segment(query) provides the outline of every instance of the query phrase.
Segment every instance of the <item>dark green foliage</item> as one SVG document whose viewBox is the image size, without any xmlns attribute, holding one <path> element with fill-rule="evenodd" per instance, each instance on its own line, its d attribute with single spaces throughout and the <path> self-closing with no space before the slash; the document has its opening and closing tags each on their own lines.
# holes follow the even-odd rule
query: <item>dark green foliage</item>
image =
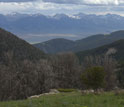
<svg viewBox="0 0 124 107">
<path fill-rule="evenodd" d="M 120 62 L 118 66 L 117 77 L 117 78 L 119 82 L 119 86 L 122 88 L 124 88 L 124 62 Z"/>
<path fill-rule="evenodd" d="M 105 75 L 104 68 L 102 67 L 92 67 L 90 68 L 89 68 L 85 71 L 83 73 L 81 77 L 83 82 L 86 86 L 87 88 L 91 88 L 95 90 L 99 89 L 97 88 L 102 88 L 104 85 L 105 80 L 104 82 Z"/>
<path fill-rule="evenodd" d="M 105 84 L 106 82 L 104 89 L 105 87 L 105 90 L 109 91 L 113 89 L 113 88 L 117 86 L 117 82 L 116 73 L 117 63 L 115 59 L 107 55 L 103 55 L 105 56 L 88 56 L 84 59 L 82 63 L 83 71 L 84 71 L 88 68 L 90 68 L 96 66 L 102 66 L 104 69 L 106 75 L 105 76 Z"/>
<path fill-rule="evenodd" d="M 3 61 L 1 62 L 5 61 L 5 53 L 10 52 L 14 53 L 13 54 L 14 59 L 19 60 L 24 60 L 26 59 L 34 61 L 32 60 L 38 60 L 42 58 L 45 58 L 46 56 L 43 52 L 36 48 L 31 45 L 23 40 L 18 38 L 14 35 L 13 34 L 2 29 L 0 29 L 0 61 Z"/>
</svg>

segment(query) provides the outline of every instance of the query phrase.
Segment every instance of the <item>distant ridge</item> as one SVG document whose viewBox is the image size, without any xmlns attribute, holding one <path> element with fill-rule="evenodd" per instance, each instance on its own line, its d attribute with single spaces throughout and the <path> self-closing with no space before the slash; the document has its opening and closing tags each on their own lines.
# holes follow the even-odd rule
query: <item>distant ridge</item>
<svg viewBox="0 0 124 107">
<path fill-rule="evenodd" d="M 88 56 L 92 56 L 107 55 L 112 56 L 114 58 L 120 61 L 123 61 L 124 59 L 124 39 L 120 40 L 119 40 L 108 45 L 105 45 L 94 49 L 78 52 L 75 54 L 79 57 L 80 61 L 83 61 L 84 57 Z"/>
<path fill-rule="evenodd" d="M 71 49 L 71 45 L 72 46 L 76 43 L 73 41 L 61 38 L 57 39 L 53 39 L 42 43 L 34 44 L 34 46 L 40 49 L 46 53 L 56 53 L 63 52 L 67 52 L 70 47 Z"/>
<path fill-rule="evenodd" d="M 118 40 L 123 39 L 124 39 L 124 30 L 120 30 L 120 31 L 113 32 L 109 34 L 101 34 L 90 36 L 86 38 L 80 40 L 74 41 L 63 39 L 53 39 L 42 43 L 34 44 L 34 46 L 38 48 L 47 53 L 54 53 L 67 52 L 72 51 L 70 52 L 75 52 L 82 51 L 95 48 L 108 44 L 109 44 Z"/>
</svg>

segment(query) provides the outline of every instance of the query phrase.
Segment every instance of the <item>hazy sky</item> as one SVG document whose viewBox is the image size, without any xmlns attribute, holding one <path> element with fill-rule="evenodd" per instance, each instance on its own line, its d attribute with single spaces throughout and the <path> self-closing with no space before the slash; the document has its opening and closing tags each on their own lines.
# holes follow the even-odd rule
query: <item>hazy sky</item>
<svg viewBox="0 0 124 107">
<path fill-rule="evenodd" d="M 0 13 L 5 14 L 16 12 L 21 13 L 29 13 L 27 14 L 33 13 L 31 14 L 38 13 L 50 15 L 54 14 L 59 13 L 73 14 L 81 12 L 90 14 L 88 13 L 102 14 L 111 13 L 124 15 L 124 0 L 0 0 Z"/>
</svg>

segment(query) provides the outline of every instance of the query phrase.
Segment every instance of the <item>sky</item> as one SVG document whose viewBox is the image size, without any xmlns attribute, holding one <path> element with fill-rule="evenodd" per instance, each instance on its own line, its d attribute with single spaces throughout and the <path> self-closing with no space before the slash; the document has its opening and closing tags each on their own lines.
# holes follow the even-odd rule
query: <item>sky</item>
<svg viewBox="0 0 124 107">
<path fill-rule="evenodd" d="M 53 15 L 57 13 L 74 14 L 78 13 L 95 14 L 105 14 L 109 13 L 123 15 L 124 17 L 124 0 L 0 0 L 0 14 L 20 13 L 33 14 L 39 13 L 42 14 L 49 15 Z"/>
</svg>

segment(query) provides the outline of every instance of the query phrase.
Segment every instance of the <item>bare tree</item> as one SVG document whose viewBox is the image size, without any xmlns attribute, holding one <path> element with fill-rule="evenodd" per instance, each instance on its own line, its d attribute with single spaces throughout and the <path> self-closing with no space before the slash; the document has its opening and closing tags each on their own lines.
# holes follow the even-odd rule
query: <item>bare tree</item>
<svg viewBox="0 0 124 107">
<path fill-rule="evenodd" d="M 54 61 L 52 61 L 52 65 L 54 73 L 55 73 L 56 77 L 55 77 L 58 84 L 57 85 L 58 88 L 75 88 L 79 87 L 80 71 L 79 61 L 77 57 L 72 53 L 68 53 L 64 54 L 66 53 L 61 53 L 60 55 L 59 53 Z"/>
<path fill-rule="evenodd" d="M 47 60 L 41 60 L 34 63 L 34 62 L 28 60 L 20 61 L 15 61 L 13 57 L 13 54 L 8 52 L 8 53 L 5 54 L 5 58 L 6 64 L 4 65 L 1 64 L 0 67 L 0 86 L 1 84 L 0 91 L 0 100 L 10 100 L 23 99 L 28 97 L 32 95 L 40 94 L 47 91 L 51 88 L 51 80 L 52 70 L 51 66 L 48 62 Z"/>
</svg>

